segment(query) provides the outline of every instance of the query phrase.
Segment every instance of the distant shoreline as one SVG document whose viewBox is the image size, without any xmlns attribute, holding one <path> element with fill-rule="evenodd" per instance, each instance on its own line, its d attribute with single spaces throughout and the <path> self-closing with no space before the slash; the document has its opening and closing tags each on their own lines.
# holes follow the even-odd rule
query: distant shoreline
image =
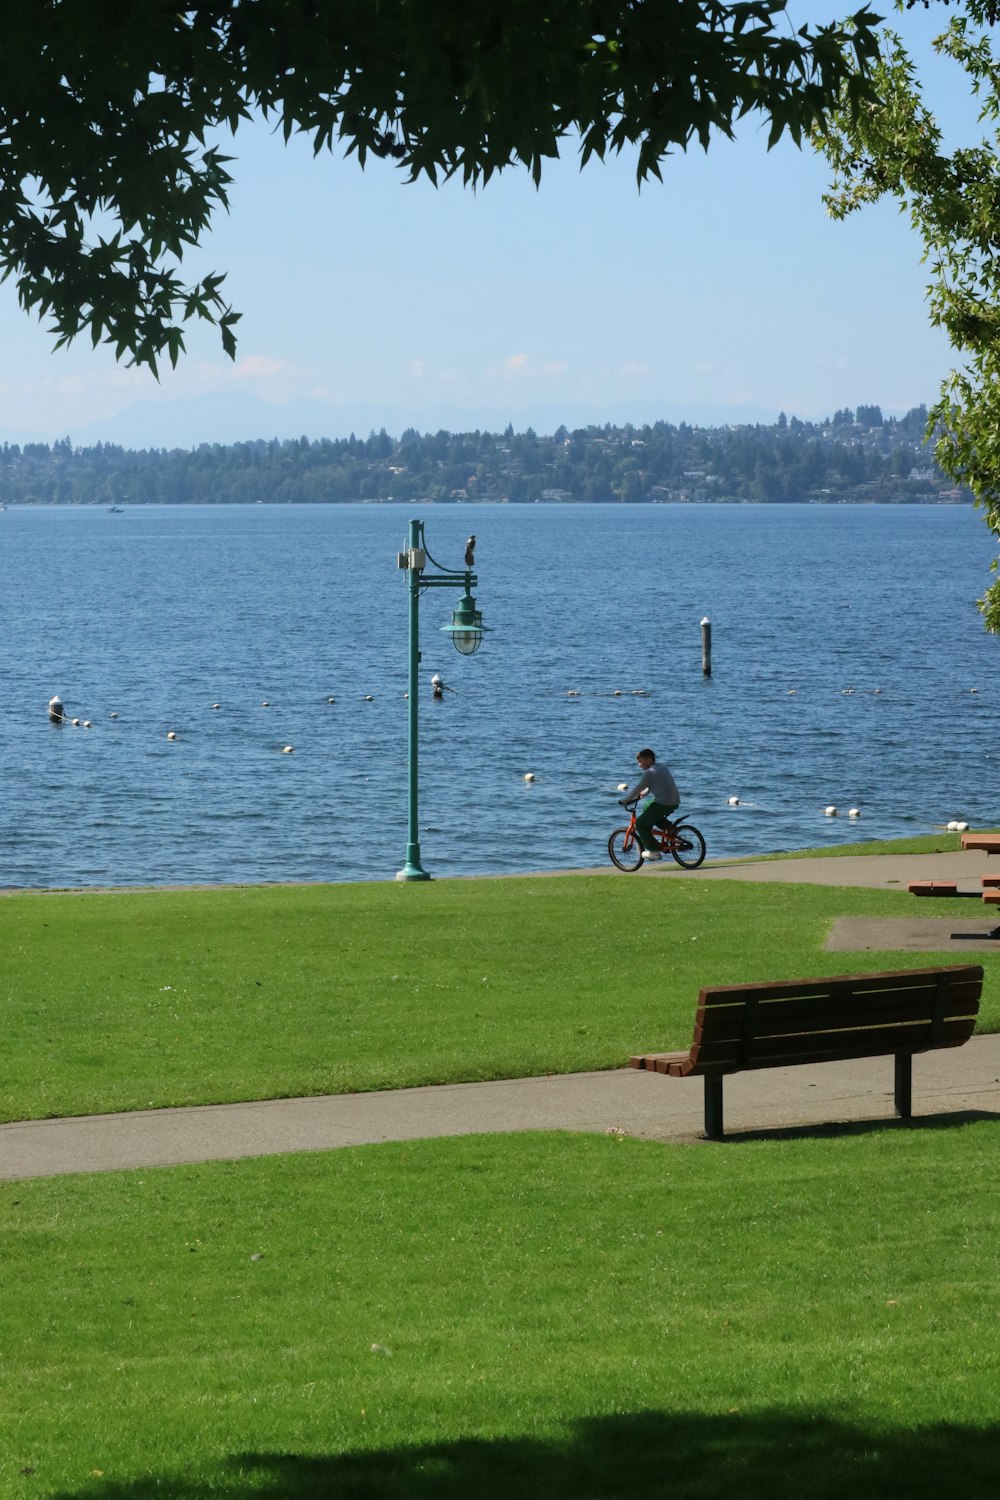
<svg viewBox="0 0 1000 1500">
<path fill-rule="evenodd" d="M 533 431 L 421 433 L 410 427 L 395 439 L 382 429 L 363 438 L 257 440 L 184 449 L 129 449 L 110 443 L 76 448 L 68 437 L 53 444 L 3 444 L 0 448 L 0 504 L 87 505 L 114 511 L 141 504 L 452 504 L 488 502 L 513 504 L 972 504 L 971 494 L 944 474 L 927 443 L 927 410 L 918 406 L 901 418 L 884 418 L 879 407 L 858 407 L 818 423 L 780 417 L 777 423 L 704 428 L 658 421 L 649 426 L 596 426 L 540 436 Z"/>
<path fill-rule="evenodd" d="M 696 506 L 719 508 L 726 506 L 780 508 L 784 509 L 830 507 L 905 508 L 939 506 L 975 506 L 971 495 L 962 494 L 957 496 L 932 495 L 925 498 L 885 499 L 839 497 L 827 499 L 783 502 L 726 497 L 709 500 L 621 500 L 617 501 L 555 500 L 512 501 L 498 497 L 467 498 L 457 501 L 420 497 L 410 501 L 376 498 L 283 501 L 279 500 L 129 500 L 117 508 L 121 514 L 130 509 L 203 507 L 232 508 L 236 507 L 289 509 L 299 507 L 312 509 L 341 506 L 391 506 L 403 509 L 431 506 L 449 509 L 494 505 L 528 508 L 535 506 L 566 509 L 597 506 L 638 508 Z M 108 510 L 102 502 L 44 501 L 8 501 L 0 504 L 0 509 L 9 511 L 51 509 Z"/>
</svg>

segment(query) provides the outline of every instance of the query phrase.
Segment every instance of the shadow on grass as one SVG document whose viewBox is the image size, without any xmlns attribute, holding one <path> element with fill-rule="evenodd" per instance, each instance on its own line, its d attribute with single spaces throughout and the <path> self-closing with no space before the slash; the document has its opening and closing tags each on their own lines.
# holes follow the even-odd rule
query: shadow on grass
<svg viewBox="0 0 1000 1500">
<path fill-rule="evenodd" d="M 146 1476 L 128 1485 L 102 1479 L 96 1487 L 61 1492 L 55 1500 L 80 1500 L 97 1492 L 106 1500 L 207 1500 L 208 1496 L 270 1500 L 495 1500 L 703 1500 L 732 1493 L 742 1500 L 837 1500 L 860 1494 L 867 1500 L 919 1500 L 944 1494 L 984 1497 L 997 1493 L 1000 1430 L 946 1426 L 879 1433 L 816 1413 L 776 1411 L 744 1417 L 737 1413 L 717 1417 L 652 1412 L 578 1421 L 562 1441 L 529 1439 L 475 1440 L 329 1456 L 259 1453 L 237 1454 L 191 1481 L 167 1474 Z"/>
<path fill-rule="evenodd" d="M 703 1141 L 707 1145 L 736 1145 L 747 1142 L 822 1139 L 858 1136 L 889 1131 L 926 1131 L 952 1129 L 957 1126 L 979 1122 L 1000 1120 L 1000 1111 L 980 1110 L 966 1110 L 925 1116 L 914 1116 L 906 1119 L 893 1117 L 849 1122 L 830 1122 L 799 1126 L 764 1128 L 752 1131 L 728 1131 L 721 1142 Z"/>
</svg>

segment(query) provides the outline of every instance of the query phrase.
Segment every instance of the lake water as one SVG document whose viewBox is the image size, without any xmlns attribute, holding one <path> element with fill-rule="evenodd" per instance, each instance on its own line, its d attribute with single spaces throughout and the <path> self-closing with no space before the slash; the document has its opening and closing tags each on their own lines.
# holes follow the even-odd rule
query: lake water
<svg viewBox="0 0 1000 1500">
<path fill-rule="evenodd" d="M 985 634 L 976 607 L 996 548 L 979 515 L 967 507 L 571 506 L 331 507 L 21 508 L 0 513 L 0 599 L 5 665 L 0 717 L 7 770 L 0 826 L 0 886 L 391 879 L 405 858 L 407 586 L 395 563 L 414 513 L 425 521 L 428 547 L 444 566 L 460 567 L 467 533 L 477 532 L 478 601 L 493 632 L 477 655 L 462 659 L 440 633 L 459 595 L 441 588 L 422 595 L 421 836 L 423 863 L 434 876 L 602 865 L 621 782 L 635 777 L 634 751 L 648 744 L 675 770 L 687 811 L 704 831 L 712 857 L 926 832 L 957 817 L 979 826 L 1000 824 L 1000 641 Z M 54 693 L 92 729 L 50 725 L 45 706 Z M 700 620 L 713 620 L 714 674 L 701 674 Z M 435 670 L 455 690 L 438 703 L 428 693 Z"/>
</svg>

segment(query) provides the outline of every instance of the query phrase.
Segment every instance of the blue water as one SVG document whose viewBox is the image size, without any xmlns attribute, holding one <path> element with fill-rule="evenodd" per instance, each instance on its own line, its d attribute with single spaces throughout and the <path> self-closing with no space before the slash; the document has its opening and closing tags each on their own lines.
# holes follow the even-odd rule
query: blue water
<svg viewBox="0 0 1000 1500">
<path fill-rule="evenodd" d="M 919 833 L 958 817 L 980 825 L 1000 824 L 1000 779 L 997 775 L 1000 641 L 985 635 L 974 602 L 987 584 L 994 545 L 979 515 L 965 507 L 568 506 L 508 507 L 270 507 L 21 508 L 0 513 L 0 610 L 4 656 L 0 727 L 6 763 L 0 830 L 0 886 L 390 879 L 403 862 L 406 839 L 406 584 L 395 562 L 412 515 L 424 518 L 429 548 L 445 566 L 459 567 L 467 533 L 477 532 L 478 601 L 494 630 L 477 656 L 460 658 L 436 627 L 447 622 L 458 595 L 438 589 L 422 595 L 421 842 L 424 865 L 434 875 L 592 866 L 604 863 L 620 782 L 634 778 L 634 751 L 650 744 L 672 767 L 712 857 Z M 56 692 L 89 729 L 49 725 L 45 705 Z M 701 676 L 700 619 L 713 620 L 714 674 Z M 455 691 L 436 703 L 426 689 L 436 670 Z"/>
</svg>

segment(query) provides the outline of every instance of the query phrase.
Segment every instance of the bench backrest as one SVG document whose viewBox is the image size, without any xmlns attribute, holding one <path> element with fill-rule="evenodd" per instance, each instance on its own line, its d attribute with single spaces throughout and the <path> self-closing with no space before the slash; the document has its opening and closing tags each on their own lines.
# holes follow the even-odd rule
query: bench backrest
<svg viewBox="0 0 1000 1500">
<path fill-rule="evenodd" d="M 984 969 L 978 964 L 841 976 L 831 978 L 706 988 L 700 991 L 691 1061 L 698 1071 L 732 1072 L 773 1066 L 912 1052 L 959 1045 L 971 1037 L 979 1007 Z"/>
</svg>

